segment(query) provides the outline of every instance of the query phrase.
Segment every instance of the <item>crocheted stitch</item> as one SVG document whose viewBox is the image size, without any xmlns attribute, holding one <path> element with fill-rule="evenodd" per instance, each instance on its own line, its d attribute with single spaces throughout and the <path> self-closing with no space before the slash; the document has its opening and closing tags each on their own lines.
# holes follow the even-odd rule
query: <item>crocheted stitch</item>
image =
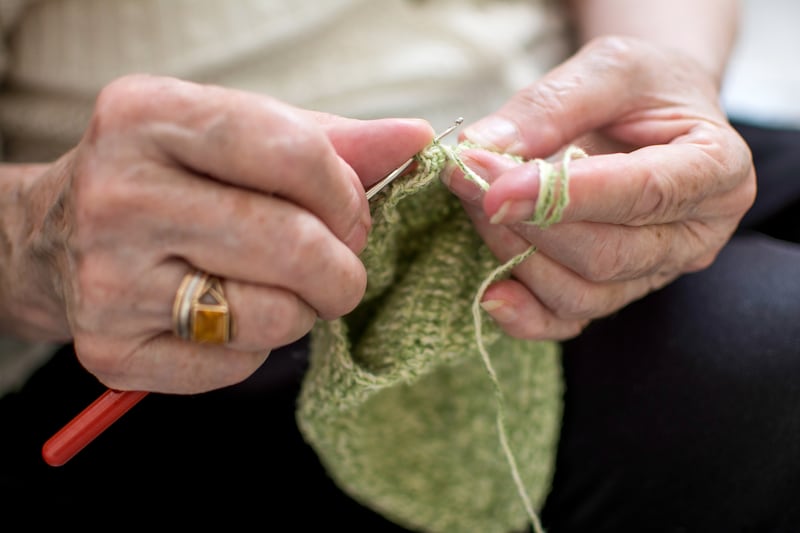
<svg viewBox="0 0 800 533">
<path fill-rule="evenodd" d="M 373 205 L 373 227 L 361 258 L 368 271 L 368 287 L 362 302 L 348 317 L 316 324 L 311 335 L 311 362 L 300 393 L 297 415 L 299 427 L 335 482 L 355 499 L 406 528 L 435 532 L 505 532 L 524 529 L 530 517 L 511 471 L 515 470 L 531 501 L 539 509 L 550 486 L 562 411 L 562 382 L 559 345 L 554 342 L 518 340 L 503 334 L 491 320 L 473 322 L 473 303 L 483 283 L 499 265 L 478 236 L 457 199 L 437 179 L 446 151 L 433 145 L 419 154 L 415 173 L 392 184 Z M 502 424 L 498 424 L 498 407 L 493 397 L 502 390 Z M 492 354 L 490 380 L 480 349 Z M 513 454 L 513 470 L 501 443 L 504 439 Z"/>
</svg>

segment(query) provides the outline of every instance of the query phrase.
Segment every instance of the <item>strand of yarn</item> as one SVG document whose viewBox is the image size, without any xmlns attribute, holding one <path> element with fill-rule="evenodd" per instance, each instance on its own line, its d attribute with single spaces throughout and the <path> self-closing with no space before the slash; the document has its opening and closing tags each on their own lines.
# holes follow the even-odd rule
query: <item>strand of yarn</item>
<svg viewBox="0 0 800 533">
<path fill-rule="evenodd" d="M 482 330 L 483 320 L 481 301 L 486 290 L 492 283 L 507 275 L 519 264 L 536 252 L 536 247 L 532 245 L 525 251 L 493 270 L 481 283 L 473 300 L 472 311 L 477 346 L 484 365 L 492 383 L 496 406 L 496 423 L 500 444 L 509 466 L 510 472 L 523 505 L 535 532 L 543 533 L 543 529 L 520 474 L 516 459 L 509 443 L 505 421 L 505 403 L 501 386 L 484 341 Z M 585 152 L 572 144 L 564 152 L 560 169 L 545 159 L 533 159 L 539 168 L 540 188 L 533 216 L 527 223 L 542 227 L 546 227 L 559 221 L 569 201 L 568 187 L 569 183 L 569 163 L 574 159 L 587 156 Z M 432 147 L 437 148 L 463 172 L 466 178 L 475 183 L 483 190 L 488 190 L 489 184 L 466 165 L 459 156 L 460 151 L 474 146 L 463 142 L 455 148 L 435 143 Z M 441 162 L 441 157 L 436 155 L 427 161 L 423 172 L 429 172 L 438 166 L 431 161 Z M 522 161 L 516 156 L 509 156 L 517 160 Z"/>
</svg>

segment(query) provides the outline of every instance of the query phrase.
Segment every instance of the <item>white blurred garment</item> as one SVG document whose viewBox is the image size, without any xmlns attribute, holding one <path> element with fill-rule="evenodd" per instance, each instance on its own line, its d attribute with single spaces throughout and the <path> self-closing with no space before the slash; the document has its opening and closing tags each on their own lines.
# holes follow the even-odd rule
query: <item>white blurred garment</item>
<svg viewBox="0 0 800 533">
<path fill-rule="evenodd" d="M 438 131 L 460 116 L 471 122 L 495 109 L 519 88 L 541 76 L 568 54 L 567 24 L 557 0 L 0 0 L 0 138 L 3 148 L 0 159 L 25 162 L 53 160 L 77 143 L 87 123 L 98 91 L 114 78 L 131 73 L 150 73 L 264 93 L 298 106 L 359 118 L 410 116 L 428 119 Z M 0 394 L 17 387 L 46 360 L 53 347 L 0 341 Z"/>
<path fill-rule="evenodd" d="M 800 0 L 742 0 L 742 18 L 739 39 L 734 50 L 723 86 L 722 102 L 731 118 L 759 125 L 780 127 L 800 128 Z"/>
<path fill-rule="evenodd" d="M 162 74 L 264 93 L 296 105 L 359 118 L 410 116 L 427 118 L 438 130 L 449 125 L 458 115 L 472 121 L 500 105 L 512 92 L 540 76 L 567 54 L 566 25 L 557 1 L 545 0 L 196 0 L 31 0 L 7 32 L 5 87 L 0 93 L 0 131 L 7 139 L 7 158 L 18 160 L 36 156 L 47 141 L 53 141 L 61 149 L 74 143 L 84 126 L 96 91 L 114 78 L 132 72 Z"/>
</svg>

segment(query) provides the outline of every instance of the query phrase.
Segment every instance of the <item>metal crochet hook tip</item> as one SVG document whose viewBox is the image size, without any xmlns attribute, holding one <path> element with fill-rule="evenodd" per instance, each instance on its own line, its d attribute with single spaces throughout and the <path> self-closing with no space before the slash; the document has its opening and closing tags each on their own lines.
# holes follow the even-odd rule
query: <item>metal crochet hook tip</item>
<svg viewBox="0 0 800 533">
<path fill-rule="evenodd" d="M 374 185 L 366 192 L 367 199 L 370 200 L 396 178 L 402 174 L 414 161 L 414 158 L 412 157 L 395 169 Z M 433 139 L 433 142 L 438 142 L 451 133 L 463 123 L 464 117 L 460 117 L 455 120 L 453 125 L 440 133 Z"/>
<path fill-rule="evenodd" d="M 463 123 L 464 119 L 463 117 L 460 117 L 455 120 L 453 125 L 441 132 L 435 137 L 433 142 L 438 142 L 451 133 L 456 129 Z"/>
</svg>

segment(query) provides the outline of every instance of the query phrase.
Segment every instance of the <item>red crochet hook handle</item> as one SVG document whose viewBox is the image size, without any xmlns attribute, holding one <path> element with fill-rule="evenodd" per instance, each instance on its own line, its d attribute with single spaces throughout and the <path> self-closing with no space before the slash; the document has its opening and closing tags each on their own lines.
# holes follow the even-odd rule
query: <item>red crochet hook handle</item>
<svg viewBox="0 0 800 533">
<path fill-rule="evenodd" d="M 42 456 L 46 463 L 52 466 L 61 466 L 67 462 L 149 393 L 141 391 L 118 391 L 109 389 L 100 396 L 47 441 L 42 448 Z"/>
</svg>

